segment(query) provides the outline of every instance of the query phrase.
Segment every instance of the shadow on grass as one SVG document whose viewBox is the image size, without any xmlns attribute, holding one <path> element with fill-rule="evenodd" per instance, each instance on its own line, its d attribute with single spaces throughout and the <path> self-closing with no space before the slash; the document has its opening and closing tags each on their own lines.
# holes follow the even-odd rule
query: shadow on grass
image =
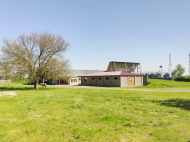
<svg viewBox="0 0 190 142">
<path fill-rule="evenodd" d="M 14 87 L 10 86 L 10 87 L 5 86 L 1 86 L 0 89 L 0 91 L 15 91 L 13 90 L 17 91 L 16 90 L 22 91 L 21 90 L 25 91 L 29 90 L 27 91 L 34 90 L 36 89 L 33 88 L 35 87 L 30 86 L 30 87 L 26 85 L 26 87 L 22 86 L 24 87 Z M 36 90 L 46 90 L 46 91 L 49 90 L 56 89 L 52 87 L 50 88 L 44 88 L 40 87 L 37 89 Z"/>
<path fill-rule="evenodd" d="M 7 91 L 20 90 L 33 90 L 33 88 L 24 87 L 20 88 L 12 87 L 0 87 L 0 91 Z"/>
<path fill-rule="evenodd" d="M 95 87 L 100 88 L 123 88 L 121 87 L 106 86 L 96 86 L 88 85 L 84 85 L 78 84 L 80 85 L 72 85 L 70 86 L 83 87 L 90 87 L 97 88 Z"/>
<path fill-rule="evenodd" d="M 190 110 L 190 100 L 182 99 L 170 99 L 168 100 L 164 100 L 154 101 L 152 102 L 160 103 L 160 105 L 164 105 L 168 107 L 176 107 L 188 110 Z"/>
</svg>

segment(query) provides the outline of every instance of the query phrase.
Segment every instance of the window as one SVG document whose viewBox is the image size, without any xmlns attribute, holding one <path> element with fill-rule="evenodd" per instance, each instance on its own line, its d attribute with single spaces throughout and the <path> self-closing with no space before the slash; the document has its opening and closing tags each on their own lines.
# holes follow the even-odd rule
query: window
<svg viewBox="0 0 190 142">
<path fill-rule="evenodd" d="M 92 80 L 95 80 L 94 76 L 93 78 L 92 76 Z"/>
<path fill-rule="evenodd" d="M 77 82 L 77 79 L 71 79 L 71 82 Z"/>
<path fill-rule="evenodd" d="M 102 80 L 101 76 L 100 78 L 99 76 L 98 80 Z"/>
<path fill-rule="evenodd" d="M 117 76 L 116 78 L 115 76 L 114 80 L 118 80 Z"/>
<path fill-rule="evenodd" d="M 86 78 L 85 76 L 84 81 L 87 81 L 87 77 Z"/>
<path fill-rule="evenodd" d="M 106 77 L 106 80 L 109 80 L 109 77 Z"/>
</svg>

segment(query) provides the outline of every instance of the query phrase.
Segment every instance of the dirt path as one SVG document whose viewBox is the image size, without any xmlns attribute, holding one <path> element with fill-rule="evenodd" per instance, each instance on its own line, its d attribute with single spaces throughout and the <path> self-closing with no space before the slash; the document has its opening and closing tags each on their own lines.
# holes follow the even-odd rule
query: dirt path
<svg viewBox="0 0 190 142">
<path fill-rule="evenodd" d="M 7 95 L 9 95 L 14 96 L 19 95 L 13 91 L 3 91 L 5 92 L 0 92 L 0 96 Z"/>
<path fill-rule="evenodd" d="M 153 92 L 190 92 L 190 90 L 180 89 L 178 90 L 174 89 L 176 90 L 169 89 L 171 90 L 161 90 L 147 89 L 133 89 L 119 88 L 105 87 L 95 87 L 83 86 L 79 86 L 65 85 L 50 85 L 53 86 L 59 87 L 74 88 L 78 88 L 93 89 L 103 89 L 118 90 L 125 90 L 138 91 Z"/>
</svg>

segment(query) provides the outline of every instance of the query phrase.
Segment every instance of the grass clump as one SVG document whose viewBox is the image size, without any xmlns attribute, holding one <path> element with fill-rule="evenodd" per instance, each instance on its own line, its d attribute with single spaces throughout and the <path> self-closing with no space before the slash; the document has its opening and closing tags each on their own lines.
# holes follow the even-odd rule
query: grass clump
<svg viewBox="0 0 190 142">
<path fill-rule="evenodd" d="M 174 81 L 170 80 L 156 79 L 149 79 L 149 84 L 145 86 L 137 86 L 132 88 L 141 88 L 150 89 L 148 88 L 153 89 L 190 89 L 190 82 L 186 82 Z"/>
<path fill-rule="evenodd" d="M 190 76 L 181 76 L 179 77 L 172 77 L 175 79 L 190 79 Z"/>
</svg>

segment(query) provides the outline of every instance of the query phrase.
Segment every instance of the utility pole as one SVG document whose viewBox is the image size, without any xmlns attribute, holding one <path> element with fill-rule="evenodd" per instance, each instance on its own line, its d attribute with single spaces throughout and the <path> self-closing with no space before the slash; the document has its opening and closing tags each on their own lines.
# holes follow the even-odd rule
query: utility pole
<svg viewBox="0 0 190 142">
<path fill-rule="evenodd" d="M 190 75 L 190 53 L 189 55 L 189 77 Z"/>
<path fill-rule="evenodd" d="M 171 54 L 169 54 L 169 64 L 168 71 L 171 75 L 172 73 L 172 69 L 171 58 Z"/>
</svg>

